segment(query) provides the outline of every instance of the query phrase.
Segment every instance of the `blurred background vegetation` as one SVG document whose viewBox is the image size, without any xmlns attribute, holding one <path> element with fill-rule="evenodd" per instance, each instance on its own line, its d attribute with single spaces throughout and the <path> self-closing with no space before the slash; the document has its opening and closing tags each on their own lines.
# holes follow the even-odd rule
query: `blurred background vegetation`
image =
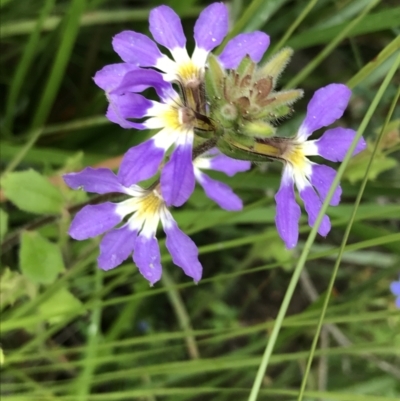
<svg viewBox="0 0 400 401">
<path fill-rule="evenodd" d="M 346 0 L 234 0 L 227 3 L 230 8 L 232 34 L 260 29 L 271 35 L 271 46 L 266 57 L 285 45 L 295 48 L 295 56 L 280 81 L 284 87 L 303 87 L 306 97 L 296 104 L 294 117 L 281 123 L 281 135 L 292 135 L 304 115 L 307 102 L 318 87 L 334 82 L 347 83 L 353 90 L 352 102 L 339 124 L 360 130 L 368 142 L 368 149 L 343 166 L 341 206 L 327 209 L 334 226 L 327 238 L 315 237 L 302 216 L 300 245 L 290 252 L 285 249 L 274 227 L 274 194 L 279 184 L 281 166 L 275 162 L 229 178 L 213 174 L 231 185 L 247 205 L 241 213 L 223 212 L 198 189 L 186 205 L 173 213 L 180 225 L 198 244 L 205 277 L 195 286 L 171 261 L 163 249 L 164 279 L 151 289 L 130 260 L 108 273 L 97 269 L 98 239 L 74 242 L 66 234 L 71 217 L 90 196 L 66 188 L 60 175 L 89 166 L 118 167 L 122 153 L 152 134 L 123 129 L 105 120 L 106 98 L 91 78 L 104 65 L 121 61 L 111 47 L 112 36 L 126 28 L 148 34 L 148 11 L 161 3 L 171 5 L 182 17 L 189 49 L 193 49 L 192 28 L 200 10 L 211 2 L 191 0 L 148 1 L 118 0 L 1 0 L 1 194 L 2 268 L 1 272 L 2 348 L 1 398 L 6 401 L 51 400 L 69 401 L 164 400 L 318 400 L 361 401 L 398 400 L 400 396 L 400 316 L 388 287 L 398 277 L 400 256 L 400 124 L 399 91 L 400 7 L 398 1 Z"/>
</svg>

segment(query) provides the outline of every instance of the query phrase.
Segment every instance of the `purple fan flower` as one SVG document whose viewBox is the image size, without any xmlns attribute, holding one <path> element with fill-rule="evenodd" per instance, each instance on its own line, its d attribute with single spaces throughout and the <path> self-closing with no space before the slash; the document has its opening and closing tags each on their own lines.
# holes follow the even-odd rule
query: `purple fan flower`
<svg viewBox="0 0 400 401">
<path fill-rule="evenodd" d="M 237 211 L 243 208 L 242 200 L 235 194 L 229 186 L 213 179 L 201 171 L 202 169 L 207 170 L 215 170 L 223 172 L 229 176 L 232 176 L 239 172 L 248 171 L 251 167 L 251 162 L 233 159 L 221 153 L 218 149 L 214 148 L 194 160 L 194 173 L 197 181 L 203 188 L 207 196 L 218 204 L 222 208 L 229 211 Z"/>
<path fill-rule="evenodd" d="M 203 80 L 205 66 L 208 54 L 221 43 L 228 31 L 228 9 L 223 3 L 213 3 L 204 9 L 199 16 L 194 28 L 195 50 L 190 58 L 186 49 L 186 39 L 179 16 L 170 7 L 163 5 L 155 8 L 150 12 L 149 21 L 149 28 L 155 42 L 143 34 L 132 31 L 124 31 L 116 35 L 113 40 L 113 48 L 125 63 L 142 67 L 153 67 L 163 72 L 167 81 L 178 81 L 184 86 Z M 247 54 L 256 62 L 260 61 L 269 44 L 269 36 L 262 32 L 256 32 L 241 34 L 229 41 L 219 58 L 225 68 L 236 68 L 240 62 Z M 166 48 L 171 52 L 173 60 L 161 53 L 155 41 Z"/>
<path fill-rule="evenodd" d="M 396 298 L 395 304 L 399 309 L 400 307 L 400 278 L 399 276 L 399 280 L 391 283 L 390 288 L 391 291 Z"/>
<path fill-rule="evenodd" d="M 161 184 L 163 196 L 167 205 L 181 206 L 189 197 L 193 191 L 195 184 L 195 179 L 192 164 L 192 152 L 194 137 L 193 117 L 190 110 L 183 105 L 178 93 L 174 91 L 171 84 L 163 79 L 162 75 L 152 70 L 139 69 L 126 73 L 118 87 L 113 89 L 109 94 L 110 102 L 107 113 L 107 118 L 125 128 L 148 129 L 160 129 L 157 134 L 143 143 L 128 150 L 123 159 L 118 174 L 121 184 L 127 187 L 152 177 L 157 173 L 168 149 L 173 145 L 174 149 L 169 160 L 163 167 L 161 175 Z M 139 86 L 153 86 L 162 102 L 152 101 L 135 92 Z M 144 121 L 130 121 L 133 120 L 144 119 Z"/>
<path fill-rule="evenodd" d="M 330 167 L 312 162 L 305 156 L 317 155 L 334 162 L 342 161 L 356 134 L 354 130 L 339 127 L 327 130 L 320 139 L 307 141 L 308 137 L 317 130 L 333 123 L 343 115 L 351 95 L 350 89 L 341 84 L 331 84 L 316 91 L 308 104 L 306 116 L 296 136 L 287 140 L 285 149 L 281 157 L 285 162 L 280 188 L 275 197 L 277 205 L 276 222 L 278 232 L 288 248 L 296 246 L 298 239 L 298 224 L 300 217 L 300 208 L 295 199 L 294 184 L 296 184 L 300 197 L 303 201 L 308 217 L 308 222 L 310 226 L 314 225 L 324 200 L 336 175 L 335 170 Z M 325 215 L 317 232 L 323 236 L 327 235 L 331 227 L 329 217 Z M 341 189 L 338 185 L 329 205 L 335 206 L 340 203 Z M 357 144 L 354 155 L 362 151 L 367 145 L 362 137 Z"/>
<path fill-rule="evenodd" d="M 201 279 L 202 267 L 198 259 L 198 250 L 193 241 L 179 229 L 164 201 L 159 188 L 147 190 L 137 186 L 124 186 L 118 178 L 111 170 L 103 168 L 95 169 L 89 167 L 78 173 L 72 173 L 64 175 L 65 182 L 73 189 L 82 188 L 86 191 L 101 194 L 116 192 L 128 195 L 131 197 L 119 203 L 106 202 L 102 204 L 86 206 L 79 211 L 72 222 L 69 231 L 70 236 L 77 240 L 83 240 L 106 233 L 100 244 L 100 254 L 98 258 L 99 267 L 105 270 L 111 269 L 119 265 L 133 253 L 133 259 L 140 272 L 152 285 L 160 279 L 162 272 L 160 251 L 156 237 L 157 229 L 160 219 L 166 236 L 166 246 L 172 257 L 173 263 L 182 268 L 185 274 L 193 278 L 196 283 Z M 130 216 L 120 227 L 115 228 L 126 216 Z"/>
</svg>

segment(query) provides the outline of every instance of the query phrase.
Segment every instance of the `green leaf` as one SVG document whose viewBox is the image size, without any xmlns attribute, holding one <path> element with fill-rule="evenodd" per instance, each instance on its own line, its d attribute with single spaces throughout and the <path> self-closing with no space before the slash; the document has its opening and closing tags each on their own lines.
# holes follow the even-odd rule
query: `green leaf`
<svg viewBox="0 0 400 401">
<path fill-rule="evenodd" d="M 64 271 L 64 265 L 60 248 L 55 244 L 40 236 L 40 234 L 36 232 L 23 232 L 21 237 L 20 260 L 20 267 L 23 274 L 33 282 L 40 284 L 49 284 L 54 282 L 60 272 Z"/>
<path fill-rule="evenodd" d="M 0 306 L 2 309 L 8 306 L 12 306 L 18 299 L 28 296 L 31 300 L 36 296 L 37 286 L 31 282 L 28 278 L 16 271 L 11 271 L 7 266 L 1 276 L 0 283 L 0 289 L 1 293 L 0 302 Z"/>
<path fill-rule="evenodd" d="M 371 149 L 367 148 L 365 151 L 356 156 L 350 161 L 346 170 L 345 169 L 344 177 L 348 179 L 352 184 L 360 180 L 364 177 L 367 165 L 368 165 L 371 155 Z M 398 161 L 392 157 L 388 157 L 383 153 L 377 153 L 371 166 L 368 173 L 368 179 L 372 181 L 376 179 L 380 173 L 392 169 L 398 165 Z"/>
<path fill-rule="evenodd" d="M 44 177 L 34 170 L 31 169 L 27 171 L 8 173 L 2 178 L 1 182 L 4 190 L 5 196 L 19 208 L 25 211 L 39 214 L 58 213 L 61 211 L 63 204 L 63 199 L 59 190 L 54 186 Z"/>
<path fill-rule="evenodd" d="M 82 303 L 72 294 L 66 289 L 62 288 L 51 297 L 39 305 L 39 310 L 45 320 L 52 324 L 56 324 L 63 321 L 64 315 L 77 309 L 82 306 Z"/>
<path fill-rule="evenodd" d="M 1 209 L 0 210 L 0 239 L 1 241 L 7 232 L 8 228 L 8 214 Z"/>
</svg>

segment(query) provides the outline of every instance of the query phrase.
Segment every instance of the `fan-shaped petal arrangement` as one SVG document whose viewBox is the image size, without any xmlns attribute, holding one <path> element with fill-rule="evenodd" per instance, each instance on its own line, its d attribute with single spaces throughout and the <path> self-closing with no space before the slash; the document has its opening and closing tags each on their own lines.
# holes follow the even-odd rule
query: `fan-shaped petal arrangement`
<svg viewBox="0 0 400 401">
<path fill-rule="evenodd" d="M 69 233 L 72 238 L 82 240 L 100 235 L 105 233 L 100 245 L 100 254 L 98 258 L 99 267 L 105 270 L 111 269 L 121 264 L 133 254 L 133 259 L 140 272 L 152 285 L 161 278 L 162 271 L 160 251 L 156 237 L 156 233 L 160 220 L 166 235 L 166 246 L 172 257 L 173 262 L 197 282 L 201 279 L 202 267 L 198 259 L 198 251 L 196 246 L 190 238 L 180 230 L 167 207 L 163 198 L 159 187 L 148 190 L 135 185 L 129 187 L 125 186 L 111 170 L 103 168 L 95 169 L 89 167 L 77 173 L 64 174 L 64 181 L 73 189 L 83 188 L 85 191 L 103 194 L 111 192 L 117 192 L 130 196 L 127 200 L 118 203 L 106 202 L 101 204 L 85 206 L 77 213 L 70 226 Z M 115 229 L 124 220 L 123 224 Z"/>
<path fill-rule="evenodd" d="M 307 141 L 308 137 L 315 131 L 321 128 L 332 124 L 343 115 L 351 95 L 351 91 L 343 84 L 331 84 L 316 91 L 308 105 L 306 117 L 300 127 L 297 134 L 294 138 L 286 138 L 285 145 L 285 150 L 280 156 L 284 163 L 284 168 L 280 188 L 275 197 L 277 205 L 276 223 L 279 234 L 288 248 L 293 248 L 298 242 L 298 225 L 300 217 L 300 209 L 296 202 L 294 188 L 295 183 L 308 215 L 308 222 L 310 226 L 314 225 L 324 200 L 336 175 L 335 170 L 330 167 L 312 162 L 306 157 L 317 155 L 334 162 L 342 161 L 356 134 L 354 130 L 339 127 L 327 130 L 320 139 Z M 319 235 L 326 236 L 331 228 L 329 217 L 325 215 L 318 230 Z M 338 185 L 329 204 L 335 207 L 340 201 L 341 189 Z M 353 155 L 362 151 L 367 145 L 362 137 L 356 145 Z"/>
</svg>

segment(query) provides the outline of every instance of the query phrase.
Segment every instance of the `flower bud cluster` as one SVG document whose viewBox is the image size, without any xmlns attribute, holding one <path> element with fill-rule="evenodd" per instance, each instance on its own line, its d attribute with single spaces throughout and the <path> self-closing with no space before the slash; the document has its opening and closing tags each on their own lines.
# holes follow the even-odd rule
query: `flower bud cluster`
<svg viewBox="0 0 400 401">
<path fill-rule="evenodd" d="M 259 66 L 248 56 L 244 57 L 237 69 L 224 71 L 216 58 L 210 55 L 208 62 L 209 67 L 206 74 L 206 91 L 209 101 L 211 116 L 218 120 L 225 128 L 232 128 L 243 135 L 256 136 L 272 136 L 276 130 L 270 123 L 288 115 L 292 111 L 290 106 L 303 95 L 303 90 L 276 91 L 276 86 L 278 79 L 288 62 L 292 54 L 292 49 L 285 48 L 263 65 Z"/>
</svg>

